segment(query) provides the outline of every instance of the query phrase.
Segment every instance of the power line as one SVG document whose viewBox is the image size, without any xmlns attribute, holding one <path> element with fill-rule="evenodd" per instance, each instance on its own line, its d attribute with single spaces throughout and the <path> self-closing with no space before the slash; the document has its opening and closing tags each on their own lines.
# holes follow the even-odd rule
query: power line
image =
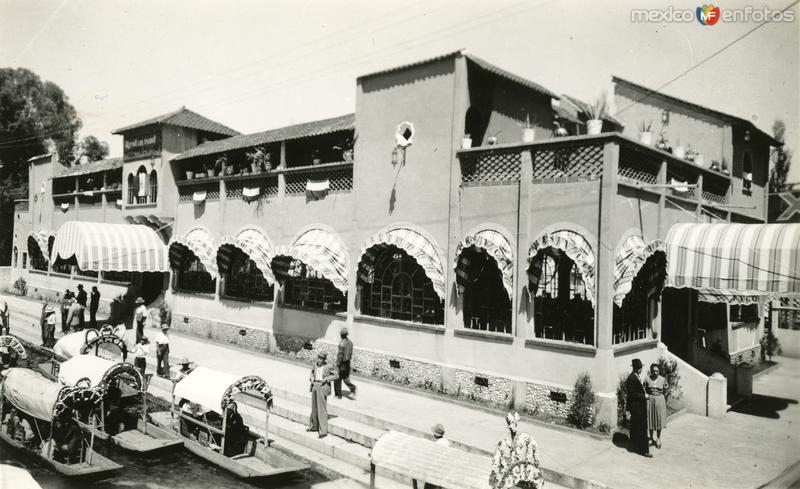
<svg viewBox="0 0 800 489">
<path fill-rule="evenodd" d="M 651 91 L 648 94 L 617 112 L 618 115 L 656 94 L 661 90 L 709 61 L 731 47 L 738 42 L 764 26 L 772 22 L 770 20 L 766 20 L 735 39 L 705 58 Z M 773 14 L 774 17 L 782 13 L 791 8 L 800 2 L 800 0 L 796 0 L 783 9 Z"/>
</svg>

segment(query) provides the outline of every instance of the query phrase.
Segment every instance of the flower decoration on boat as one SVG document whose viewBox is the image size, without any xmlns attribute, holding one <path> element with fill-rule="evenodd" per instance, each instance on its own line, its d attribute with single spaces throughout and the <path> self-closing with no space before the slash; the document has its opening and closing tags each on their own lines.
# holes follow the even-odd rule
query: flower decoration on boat
<svg viewBox="0 0 800 489">
<path fill-rule="evenodd" d="M 540 462 L 536 451 L 538 446 L 527 433 L 517 433 L 520 419 L 518 413 L 508 413 L 507 420 L 509 431 L 509 436 L 498 443 L 492 462 L 492 467 L 490 475 L 490 486 L 494 489 L 510 489 L 522 483 L 521 487 L 540 489 L 544 486 L 544 478 L 540 468 Z"/>
<path fill-rule="evenodd" d="M 222 397 L 221 408 L 223 413 L 228 403 L 236 393 L 251 392 L 255 391 L 261 393 L 267 403 L 267 407 L 271 408 L 273 404 L 273 398 L 270 387 L 268 385 L 265 380 L 258 376 L 247 376 L 240 379 L 229 387 Z"/>
</svg>

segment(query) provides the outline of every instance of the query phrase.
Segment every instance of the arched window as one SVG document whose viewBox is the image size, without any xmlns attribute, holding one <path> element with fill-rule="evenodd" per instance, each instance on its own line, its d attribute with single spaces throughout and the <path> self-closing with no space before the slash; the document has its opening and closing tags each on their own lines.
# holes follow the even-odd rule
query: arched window
<svg viewBox="0 0 800 489">
<path fill-rule="evenodd" d="M 136 181 L 134 176 L 131 172 L 128 177 L 127 181 L 127 185 L 128 197 L 127 202 L 130 206 L 136 203 L 135 199 L 136 193 Z"/>
<path fill-rule="evenodd" d="M 48 269 L 48 261 L 44 254 L 47 250 L 42 250 L 37 241 L 32 237 L 28 237 L 28 254 L 30 258 L 30 264 L 32 269 L 46 272 Z"/>
<path fill-rule="evenodd" d="M 13 249 L 13 265 L 12 263 L 13 268 L 17 268 L 18 266 L 18 247 L 15 246 Z"/>
<path fill-rule="evenodd" d="M 190 252 L 186 252 L 177 271 L 176 284 L 177 289 L 195 292 L 208 293 L 214 293 L 216 289 L 216 281 L 208 271 L 197 256 Z"/>
<path fill-rule="evenodd" d="M 262 273 L 248 255 L 238 248 L 231 246 L 232 250 L 228 272 L 225 276 L 224 289 L 225 296 L 271 302 L 273 301 L 273 286 L 269 284 Z"/>
<path fill-rule="evenodd" d="M 377 245 L 382 249 L 378 250 L 370 278 L 363 284 L 362 295 L 362 310 L 366 315 L 433 324 L 444 324 L 444 305 L 434 291 L 432 282 L 426 275 L 424 270 L 415 259 L 399 248 L 391 245 Z"/>
<path fill-rule="evenodd" d="M 136 203 L 141 204 L 146 204 L 147 202 L 148 178 L 146 168 L 141 165 L 137 171 L 136 180 Z"/>
<path fill-rule="evenodd" d="M 158 195 L 158 186 L 157 173 L 154 169 L 149 176 L 149 203 L 156 203 Z"/>
<path fill-rule="evenodd" d="M 534 268 L 541 267 L 541 276 L 536 290 L 531 292 L 534 297 L 534 320 L 536 337 L 585 344 L 594 344 L 594 308 L 588 296 L 584 281 L 575 262 L 559 249 L 548 247 L 538 252 L 530 267 Z"/>
<path fill-rule="evenodd" d="M 742 176 L 743 180 L 742 185 L 743 193 L 749 195 L 751 194 L 751 190 L 753 179 L 753 171 L 751 157 L 749 152 L 745 152 L 743 159 L 743 172 Z"/>
<path fill-rule="evenodd" d="M 347 310 L 346 296 L 334 286 L 332 282 L 316 272 L 301 261 L 295 259 L 290 261 L 288 269 L 288 275 L 285 279 L 284 285 L 283 300 L 284 305 L 334 312 L 342 312 Z M 286 258 L 282 256 L 273 260 L 273 264 Z"/>
<path fill-rule="evenodd" d="M 652 337 L 652 321 L 657 314 L 657 310 L 664 281 L 664 271 L 666 267 L 666 254 L 659 252 L 648 258 L 633 280 L 630 292 L 626 295 L 621 307 L 615 304 L 613 308 L 613 343 L 616 344 L 644 339 Z"/>
<path fill-rule="evenodd" d="M 483 249 L 471 246 L 463 250 L 459 259 L 459 263 L 468 263 L 466 271 L 469 278 L 468 282 L 463 289 L 463 312 L 464 326 L 473 329 L 485 330 L 511 334 L 511 301 L 503 283 L 503 276 L 496 260 Z"/>
</svg>

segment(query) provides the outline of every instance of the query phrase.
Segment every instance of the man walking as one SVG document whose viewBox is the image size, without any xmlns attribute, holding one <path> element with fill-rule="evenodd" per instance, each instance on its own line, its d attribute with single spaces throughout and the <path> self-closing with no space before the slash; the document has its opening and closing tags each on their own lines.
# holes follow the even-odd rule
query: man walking
<svg viewBox="0 0 800 489">
<path fill-rule="evenodd" d="M 47 309 L 49 304 L 46 300 L 42 305 L 41 313 L 40 318 L 40 324 L 42 344 L 43 348 L 47 346 Z"/>
<path fill-rule="evenodd" d="M 627 394 L 626 405 L 626 409 L 630 414 L 630 445 L 633 451 L 649 458 L 653 456 L 649 451 L 648 427 L 647 422 L 647 395 L 640 377 L 643 366 L 641 360 L 637 358 L 632 360 L 632 371 L 626 381 L 626 388 Z"/>
<path fill-rule="evenodd" d="M 68 310 L 67 325 L 69 332 L 76 332 L 81 331 L 81 327 L 82 323 L 81 318 L 83 314 L 83 308 L 77 301 L 77 299 L 73 298 L 70 305 Z"/>
<path fill-rule="evenodd" d="M 93 285 L 92 290 L 90 297 L 90 304 L 89 308 L 90 312 L 90 328 L 97 329 L 96 315 L 99 307 L 99 301 L 101 296 L 97 287 Z"/>
<path fill-rule="evenodd" d="M 334 391 L 337 399 L 342 399 L 342 382 L 345 383 L 351 392 L 351 398 L 355 400 L 356 390 L 356 386 L 350 380 L 351 362 L 353 351 L 353 343 L 348 337 L 349 332 L 347 328 L 343 327 L 340 332 L 341 341 L 338 346 L 337 361 L 338 377 L 334 382 Z"/>
<path fill-rule="evenodd" d="M 137 306 L 134 312 L 134 321 L 136 329 L 136 343 L 138 343 L 144 334 L 144 328 L 145 322 L 147 315 L 147 309 L 144 304 L 144 300 L 142 297 L 138 297 L 135 302 Z"/>
<path fill-rule="evenodd" d="M 338 378 L 336 371 L 326 364 L 327 354 L 324 352 L 317 352 L 317 362 L 311 370 L 310 379 L 310 390 L 312 394 L 312 401 L 310 421 L 307 431 L 316 431 L 319 433 L 318 437 L 323 438 L 327 436 L 328 425 L 327 397 L 331 392 L 330 382 Z"/>
<path fill-rule="evenodd" d="M 2 334 L 7 335 L 10 333 L 9 308 L 6 300 L 3 305 L 2 309 L 0 309 L 0 325 L 2 326 L 1 330 Z"/>
<path fill-rule="evenodd" d="M 44 346 L 48 348 L 52 348 L 55 344 L 55 339 L 54 339 L 56 324 L 56 311 L 54 307 L 50 305 L 47 305 L 44 310 L 46 327 L 45 331 Z"/>
<path fill-rule="evenodd" d="M 170 377 L 169 352 L 170 351 L 169 344 L 168 327 L 162 327 L 162 331 L 156 336 L 157 368 L 157 375 L 169 379 Z M 137 341 L 138 341 L 142 338 L 140 337 Z"/>
</svg>

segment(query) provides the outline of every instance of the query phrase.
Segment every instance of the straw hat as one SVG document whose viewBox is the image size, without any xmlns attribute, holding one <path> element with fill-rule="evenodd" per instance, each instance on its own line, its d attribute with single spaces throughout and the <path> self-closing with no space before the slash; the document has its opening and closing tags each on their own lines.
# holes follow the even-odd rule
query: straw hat
<svg viewBox="0 0 800 489">
<path fill-rule="evenodd" d="M 137 304 L 144 304 L 145 302 L 143 298 L 142 297 L 138 297 L 135 302 Z"/>
<path fill-rule="evenodd" d="M 48 305 L 45 309 L 45 313 L 48 314 L 54 313 L 56 312 L 54 307 L 52 305 Z"/>
<path fill-rule="evenodd" d="M 188 358 L 184 357 L 177 362 L 178 365 L 189 365 L 192 363 Z"/>
</svg>

